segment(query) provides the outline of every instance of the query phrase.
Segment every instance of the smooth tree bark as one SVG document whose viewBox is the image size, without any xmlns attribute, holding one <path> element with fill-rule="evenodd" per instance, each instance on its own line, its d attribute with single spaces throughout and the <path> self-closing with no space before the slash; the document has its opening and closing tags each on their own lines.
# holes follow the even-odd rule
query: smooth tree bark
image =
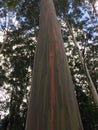
<svg viewBox="0 0 98 130">
<path fill-rule="evenodd" d="M 75 94 L 74 87 L 72 81 L 71 76 L 68 65 L 66 55 L 65 57 L 65 52 L 59 24 L 57 20 L 57 19 L 54 6 L 52 0 L 41 0 L 40 11 L 40 27 L 38 43 L 36 49 L 35 59 L 33 71 L 33 75 L 31 91 L 30 98 L 29 107 L 27 116 L 26 129 L 24 130 L 83 130 L 79 111 Z"/>
</svg>

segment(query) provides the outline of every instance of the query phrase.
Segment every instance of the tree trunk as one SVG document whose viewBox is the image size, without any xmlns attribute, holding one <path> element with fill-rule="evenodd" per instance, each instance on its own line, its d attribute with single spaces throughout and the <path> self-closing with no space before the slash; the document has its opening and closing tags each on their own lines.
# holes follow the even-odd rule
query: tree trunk
<svg viewBox="0 0 98 130">
<path fill-rule="evenodd" d="M 74 36 L 74 34 L 71 27 L 70 23 L 66 20 L 67 25 L 69 29 L 69 31 L 72 37 L 74 45 L 75 45 L 78 51 L 79 57 L 82 64 L 83 68 L 85 72 L 89 82 L 88 82 L 91 93 L 93 99 L 97 106 L 98 106 L 98 94 L 95 86 L 93 82 L 90 74 L 86 64 L 84 61 L 84 59 L 81 52 L 80 51 L 79 47 Z"/>
<path fill-rule="evenodd" d="M 35 59 L 33 71 L 33 79 L 30 97 L 29 109 L 28 110 L 26 126 L 26 130 L 83 130 L 78 107 L 77 102 L 75 95 L 74 88 L 68 66 L 67 59 L 65 55 L 65 52 L 63 42 L 59 25 L 57 20 L 53 2 L 52 0 L 41 0 L 40 22 L 40 27 L 38 43 L 37 45 Z"/>
</svg>

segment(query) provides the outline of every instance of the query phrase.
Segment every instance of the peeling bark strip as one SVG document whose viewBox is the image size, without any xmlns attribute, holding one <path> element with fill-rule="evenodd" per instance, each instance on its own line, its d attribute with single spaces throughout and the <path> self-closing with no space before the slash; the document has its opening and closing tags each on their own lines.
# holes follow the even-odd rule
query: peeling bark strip
<svg viewBox="0 0 98 130">
<path fill-rule="evenodd" d="M 27 130 L 83 130 L 78 107 L 76 99 L 74 92 L 74 89 L 71 77 L 68 66 L 67 60 L 64 49 L 63 42 L 60 29 L 58 24 L 54 7 L 53 2 L 52 0 L 41 0 L 40 19 L 40 27 L 38 45 L 37 43 L 36 52 L 34 66 L 33 71 L 33 75 L 31 91 L 30 98 L 29 108 L 27 116 L 26 129 Z"/>
</svg>

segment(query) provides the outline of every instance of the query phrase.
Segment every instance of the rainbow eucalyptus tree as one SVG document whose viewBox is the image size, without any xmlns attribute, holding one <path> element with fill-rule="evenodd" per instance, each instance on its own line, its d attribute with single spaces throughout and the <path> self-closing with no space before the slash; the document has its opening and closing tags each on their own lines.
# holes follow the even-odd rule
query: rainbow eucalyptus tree
<svg viewBox="0 0 98 130">
<path fill-rule="evenodd" d="M 76 98 L 70 72 L 68 66 L 67 59 L 65 55 L 64 47 L 60 29 L 60 27 L 57 20 L 54 6 L 52 0 L 41 0 L 40 11 L 40 28 L 38 42 L 36 49 L 35 59 L 33 71 L 33 78 L 31 90 L 29 107 L 27 116 L 26 129 L 27 130 L 83 130 L 83 129 L 80 116 Z"/>
</svg>

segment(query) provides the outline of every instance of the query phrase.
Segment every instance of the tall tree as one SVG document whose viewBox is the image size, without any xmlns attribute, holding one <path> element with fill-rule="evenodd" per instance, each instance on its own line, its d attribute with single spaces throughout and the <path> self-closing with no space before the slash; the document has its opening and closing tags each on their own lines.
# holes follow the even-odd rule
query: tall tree
<svg viewBox="0 0 98 130">
<path fill-rule="evenodd" d="M 38 42 L 36 50 L 35 60 L 33 74 L 33 79 L 31 91 L 29 108 L 28 113 L 26 126 L 26 130 L 33 130 L 31 129 L 38 130 L 69 130 L 67 129 L 74 130 L 83 130 L 78 107 L 74 91 L 74 89 L 70 73 L 68 66 L 67 59 L 65 55 L 64 49 L 63 42 L 60 30 L 60 26 L 57 20 L 54 6 L 52 0 L 41 0 L 41 3 L 40 8 L 41 6 L 40 15 L 40 28 Z"/>
</svg>

